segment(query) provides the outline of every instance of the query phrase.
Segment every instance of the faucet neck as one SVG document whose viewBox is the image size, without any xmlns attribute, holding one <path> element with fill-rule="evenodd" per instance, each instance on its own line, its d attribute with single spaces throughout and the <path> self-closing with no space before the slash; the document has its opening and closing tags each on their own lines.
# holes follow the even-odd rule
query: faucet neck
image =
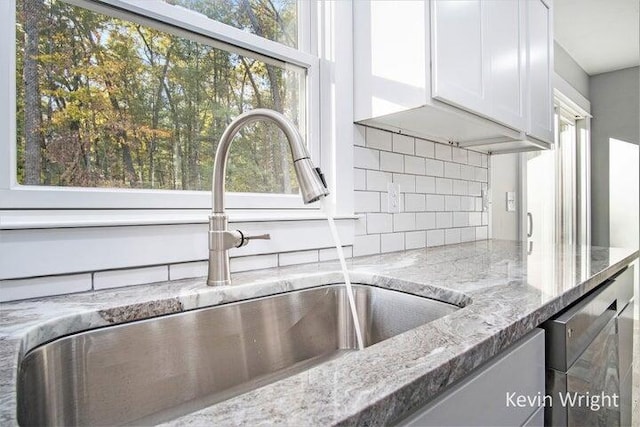
<svg viewBox="0 0 640 427">
<path fill-rule="evenodd" d="M 213 213 L 224 213 L 225 176 L 229 150 L 233 140 L 242 127 L 257 121 L 266 121 L 274 123 L 285 135 L 289 144 L 294 164 L 297 160 L 307 159 L 310 157 L 302 138 L 293 124 L 281 114 L 275 111 L 267 109 L 256 109 L 243 113 L 233 120 L 225 130 L 219 142 L 216 152 L 214 163 L 212 183 L 212 207 Z"/>
</svg>

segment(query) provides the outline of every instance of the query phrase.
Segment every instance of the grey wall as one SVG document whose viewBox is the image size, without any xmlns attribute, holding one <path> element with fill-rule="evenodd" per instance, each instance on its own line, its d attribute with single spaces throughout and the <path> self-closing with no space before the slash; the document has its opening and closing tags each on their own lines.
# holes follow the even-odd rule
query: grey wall
<svg viewBox="0 0 640 427">
<path fill-rule="evenodd" d="M 566 50 L 556 42 L 554 42 L 554 71 L 572 86 L 581 94 L 586 98 L 589 99 L 589 76 L 572 57 L 568 54 Z"/>
<path fill-rule="evenodd" d="M 506 209 L 506 192 L 518 192 L 518 154 L 501 154 L 491 156 L 490 180 L 491 184 L 490 190 L 491 194 L 491 210 L 492 238 L 499 239 L 518 240 L 518 212 L 521 208 L 516 205 L 516 212 L 508 212 Z M 519 200 L 516 193 L 516 200 Z"/>
<path fill-rule="evenodd" d="M 614 138 L 638 144 L 640 140 L 640 67 L 634 67 L 621 70 L 591 76 L 589 82 L 589 97 L 591 102 L 592 122 L 591 147 L 591 187 L 592 243 L 596 245 L 609 246 L 609 138 Z"/>
</svg>

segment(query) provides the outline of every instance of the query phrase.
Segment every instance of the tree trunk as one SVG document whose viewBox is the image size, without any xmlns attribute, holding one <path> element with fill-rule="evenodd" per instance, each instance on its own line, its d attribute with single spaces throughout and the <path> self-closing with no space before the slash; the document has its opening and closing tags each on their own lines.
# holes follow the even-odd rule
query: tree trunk
<svg viewBox="0 0 640 427">
<path fill-rule="evenodd" d="M 279 147 L 280 157 L 280 165 L 282 172 L 282 191 L 286 194 L 291 193 L 291 186 L 289 166 L 287 159 L 290 154 L 285 141 L 281 133 L 279 135 L 277 143 Z M 274 105 L 273 106 L 276 111 L 282 112 L 283 108 L 281 96 L 279 88 L 279 83 L 275 69 L 272 65 L 266 64 L 266 67 L 271 89 L 272 97 Z M 263 31 L 250 5 L 248 0 L 243 0 L 243 5 L 246 11 L 252 26 L 257 35 L 263 36 Z"/>
<path fill-rule="evenodd" d="M 23 0 L 25 43 L 23 75 L 24 88 L 25 140 L 25 148 L 24 183 L 28 185 L 37 185 L 41 183 L 41 151 L 42 145 L 40 93 L 39 84 L 38 65 L 39 43 L 39 27 L 42 14 L 42 0 Z"/>
</svg>

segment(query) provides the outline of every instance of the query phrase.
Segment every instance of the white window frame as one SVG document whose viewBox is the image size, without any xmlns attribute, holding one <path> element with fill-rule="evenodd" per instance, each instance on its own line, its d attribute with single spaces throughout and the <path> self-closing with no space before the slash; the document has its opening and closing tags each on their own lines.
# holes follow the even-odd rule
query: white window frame
<svg viewBox="0 0 640 427">
<path fill-rule="evenodd" d="M 210 209 L 211 196 L 209 191 L 155 190 L 36 186 L 18 184 L 17 178 L 15 41 L 16 0 L 2 0 L 0 4 L 0 28 L 7 29 L 0 42 L 0 98 L 0 175 L 0 209 Z M 317 7 L 315 1 L 304 0 L 299 3 L 299 29 L 299 49 L 295 49 L 210 19 L 199 13 L 170 5 L 159 0 L 63 0 L 69 3 L 109 15 L 144 21 L 153 20 L 156 27 L 167 25 L 235 46 L 240 52 L 245 51 L 262 59 L 271 58 L 305 68 L 307 75 L 305 80 L 306 104 L 306 135 L 312 159 L 316 164 L 321 164 L 320 127 L 320 83 L 319 61 L 315 41 L 317 28 Z M 227 193 L 225 199 L 227 207 L 239 209 L 295 209 L 318 210 L 318 205 L 304 205 L 299 195 L 247 193 Z"/>
</svg>

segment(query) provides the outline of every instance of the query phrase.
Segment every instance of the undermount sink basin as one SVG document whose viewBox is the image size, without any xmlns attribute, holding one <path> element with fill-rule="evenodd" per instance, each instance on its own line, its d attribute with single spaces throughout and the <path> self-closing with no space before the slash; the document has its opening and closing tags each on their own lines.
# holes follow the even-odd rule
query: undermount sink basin
<svg viewBox="0 0 640 427">
<path fill-rule="evenodd" d="M 309 368 L 356 348 L 355 335 L 344 285 L 328 285 L 304 290 L 296 291 L 93 330 L 61 338 L 36 348 L 27 354 L 20 365 L 18 383 L 18 420 L 21 425 L 112 425 L 157 423 L 194 411 Z M 366 347 L 454 312 L 457 306 L 392 290 L 363 285 L 354 285 L 354 294 Z"/>
</svg>

